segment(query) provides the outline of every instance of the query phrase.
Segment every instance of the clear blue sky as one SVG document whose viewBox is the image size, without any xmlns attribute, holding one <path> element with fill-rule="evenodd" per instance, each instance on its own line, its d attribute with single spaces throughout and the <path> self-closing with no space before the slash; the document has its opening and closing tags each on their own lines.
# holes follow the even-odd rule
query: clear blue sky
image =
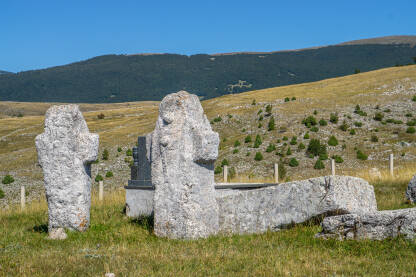
<svg viewBox="0 0 416 277">
<path fill-rule="evenodd" d="M 301 48 L 338 43 L 344 41 L 388 35 L 416 35 L 416 0 L 348 0 L 268 1 L 226 1 L 199 0 L 187 1 L 174 0 L 166 1 L 136 1 L 48 0 L 0 0 L 0 69 L 15 72 L 65 64 L 105 54 L 160 53 L 178 53 L 182 54 L 211 53 L 243 51 L 270 51 Z"/>
</svg>

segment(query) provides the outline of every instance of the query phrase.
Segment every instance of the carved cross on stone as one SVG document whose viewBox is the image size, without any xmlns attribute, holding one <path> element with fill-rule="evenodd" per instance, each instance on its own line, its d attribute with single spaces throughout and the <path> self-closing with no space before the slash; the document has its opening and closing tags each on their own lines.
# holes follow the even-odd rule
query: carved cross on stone
<svg viewBox="0 0 416 277">
<path fill-rule="evenodd" d="M 62 105 L 60 106 L 52 106 L 46 113 L 44 133 L 37 136 L 35 142 L 37 150 L 39 163 L 43 170 L 46 196 L 48 202 L 49 222 L 49 235 L 51 238 L 62 239 L 66 237 L 64 228 L 73 230 L 84 231 L 88 228 L 90 219 L 91 191 L 91 179 L 90 164 L 97 159 L 99 142 L 99 135 L 90 133 L 85 120 L 77 105 Z"/>
</svg>

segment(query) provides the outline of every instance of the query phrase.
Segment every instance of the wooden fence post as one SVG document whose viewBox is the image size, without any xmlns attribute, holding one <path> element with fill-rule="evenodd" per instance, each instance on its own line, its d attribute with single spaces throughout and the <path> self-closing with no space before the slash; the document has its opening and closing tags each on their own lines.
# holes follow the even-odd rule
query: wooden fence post
<svg viewBox="0 0 416 277">
<path fill-rule="evenodd" d="M 395 154 L 391 153 L 389 159 L 390 174 L 393 178 L 394 174 L 394 155 Z"/>
<path fill-rule="evenodd" d="M 274 165 L 274 175 L 275 183 L 278 183 L 279 179 L 279 172 L 278 165 L 276 162 Z"/>
<path fill-rule="evenodd" d="M 21 204 L 21 209 L 24 210 L 25 208 L 25 187 L 23 186 L 21 186 L 21 196 L 20 198 L 21 202 L 20 200 Z"/>
<path fill-rule="evenodd" d="M 335 169 L 336 171 L 335 166 L 335 160 L 333 159 L 331 159 L 331 175 L 334 176 L 336 175 Z"/>
<path fill-rule="evenodd" d="M 99 181 L 99 201 L 103 201 L 104 188 L 103 187 L 103 181 Z"/>
<path fill-rule="evenodd" d="M 225 165 L 223 167 L 223 180 L 224 178 L 223 182 L 226 183 L 228 182 L 228 167 L 229 166 Z"/>
</svg>

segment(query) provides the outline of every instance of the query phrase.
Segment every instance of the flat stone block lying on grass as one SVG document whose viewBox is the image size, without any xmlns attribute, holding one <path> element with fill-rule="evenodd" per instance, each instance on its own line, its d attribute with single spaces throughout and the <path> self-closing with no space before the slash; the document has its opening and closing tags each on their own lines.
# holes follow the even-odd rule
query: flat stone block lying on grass
<svg viewBox="0 0 416 277">
<path fill-rule="evenodd" d="M 382 240 L 388 238 L 393 238 L 402 235 L 408 239 L 412 239 L 415 237 L 416 227 L 416 208 L 409 209 L 380 211 L 363 214 L 348 214 L 328 217 L 324 219 L 321 225 L 323 230 L 315 236 L 321 238 L 334 238 L 342 240 L 347 239 L 361 239 Z"/>
<path fill-rule="evenodd" d="M 295 223 L 302 223 L 315 217 L 330 214 L 362 213 L 375 212 L 377 207 L 373 186 L 369 185 L 367 181 L 360 178 L 345 176 L 327 176 L 280 184 L 272 187 L 249 190 L 223 190 L 216 195 L 219 208 L 219 216 L 220 232 L 241 234 L 246 233 L 260 233 L 269 230 L 276 231 Z"/>
<path fill-rule="evenodd" d="M 62 105 L 60 106 L 53 106 L 46 112 L 44 133 L 37 136 L 35 142 L 37 150 L 39 163 L 43 170 L 46 195 L 48 205 L 49 223 L 48 230 L 51 238 L 56 238 L 60 239 L 64 238 L 64 228 L 79 231 L 84 231 L 88 228 L 90 220 L 91 190 L 90 163 L 97 159 L 98 152 L 99 138 L 97 134 L 90 134 L 85 120 L 77 105 Z"/>
</svg>

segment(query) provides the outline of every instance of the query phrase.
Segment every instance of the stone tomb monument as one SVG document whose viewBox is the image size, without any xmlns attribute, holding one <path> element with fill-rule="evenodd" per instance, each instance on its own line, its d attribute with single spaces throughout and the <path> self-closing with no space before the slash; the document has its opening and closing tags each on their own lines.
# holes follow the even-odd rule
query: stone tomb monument
<svg viewBox="0 0 416 277">
<path fill-rule="evenodd" d="M 128 181 L 128 186 L 125 187 L 126 191 L 126 212 L 127 216 L 132 217 L 149 216 L 153 214 L 153 207 L 154 187 L 152 183 L 150 157 L 151 139 L 151 135 L 138 137 L 138 146 L 133 148 L 133 156 L 134 162 L 131 168 L 131 180 Z"/>
<path fill-rule="evenodd" d="M 279 230 L 295 223 L 301 223 L 317 216 L 354 213 L 359 214 L 375 212 L 377 208 L 373 187 L 363 179 L 346 176 L 327 176 L 281 184 L 254 184 L 239 184 L 227 185 L 214 183 L 214 162 L 217 157 L 218 135 L 212 131 L 208 121 L 205 116 L 197 96 L 183 91 L 166 96 L 161 102 L 155 132 L 139 139 L 136 162 L 132 172 L 132 179 L 126 188 L 127 214 L 131 216 L 150 215 L 154 212 L 155 235 L 172 238 L 194 239 L 211 235 L 218 232 L 235 234 L 258 233 L 270 230 Z M 149 162 L 151 167 L 151 173 L 146 168 L 142 169 L 145 176 L 139 174 L 142 166 L 148 167 Z M 151 182 L 148 179 L 151 174 Z"/>
<path fill-rule="evenodd" d="M 98 134 L 89 133 L 87 125 L 82 114 L 77 105 L 63 105 L 59 106 L 52 106 L 46 113 L 44 133 L 37 136 L 35 141 L 38 157 L 38 161 L 43 170 L 46 195 L 48 206 L 49 224 L 48 228 L 50 238 L 57 239 L 66 239 L 65 229 L 84 231 L 88 228 L 90 220 L 91 190 L 91 180 L 90 163 L 97 159 L 99 142 L 99 138 Z"/>
</svg>

